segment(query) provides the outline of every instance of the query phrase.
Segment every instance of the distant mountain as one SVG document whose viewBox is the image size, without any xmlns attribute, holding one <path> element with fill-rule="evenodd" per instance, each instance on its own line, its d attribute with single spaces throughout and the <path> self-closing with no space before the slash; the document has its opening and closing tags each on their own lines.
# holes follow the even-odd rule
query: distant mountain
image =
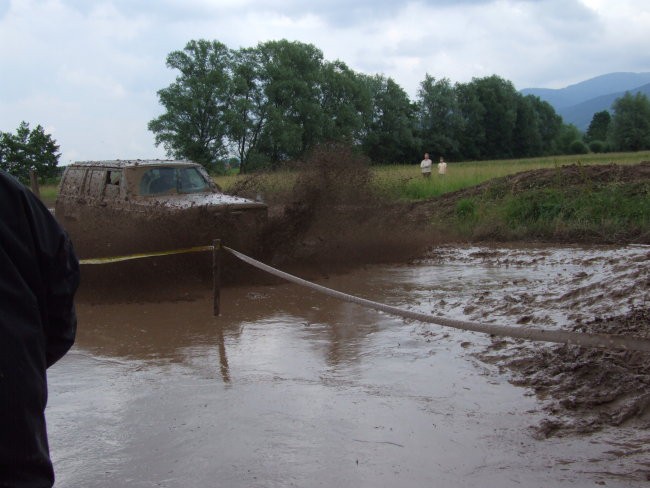
<svg viewBox="0 0 650 488">
<path fill-rule="evenodd" d="M 628 91 L 633 94 L 640 92 L 650 96 L 650 72 L 643 73 L 612 73 L 603 75 L 560 89 L 528 88 L 521 90 L 522 95 L 534 95 L 551 104 L 566 123 L 575 124 L 581 131 L 586 131 L 595 113 L 601 111 L 610 109 L 613 102 Z"/>
<path fill-rule="evenodd" d="M 615 93 L 594 98 L 578 104 L 556 110 L 562 117 L 565 122 L 573 124 L 581 130 L 586 131 L 595 113 L 605 110 L 610 110 L 615 100 L 625 95 L 626 91 Z M 640 92 L 644 94 L 650 98 L 650 83 L 637 88 L 626 90 L 633 95 Z"/>
</svg>

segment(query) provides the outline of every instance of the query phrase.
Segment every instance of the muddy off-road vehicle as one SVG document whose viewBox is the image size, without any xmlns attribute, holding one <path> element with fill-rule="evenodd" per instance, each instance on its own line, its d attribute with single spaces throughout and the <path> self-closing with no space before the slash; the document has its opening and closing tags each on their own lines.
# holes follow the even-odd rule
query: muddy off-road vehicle
<svg viewBox="0 0 650 488">
<path fill-rule="evenodd" d="M 224 194 L 212 180 L 201 165 L 186 161 L 150 160 L 116 160 L 80 162 L 69 165 L 63 174 L 55 207 L 55 215 L 70 235 L 80 258 L 100 257 L 168 250 L 207 245 L 218 238 L 226 245 L 245 250 L 252 249 L 259 231 L 267 219 L 267 206 L 263 203 Z"/>
</svg>

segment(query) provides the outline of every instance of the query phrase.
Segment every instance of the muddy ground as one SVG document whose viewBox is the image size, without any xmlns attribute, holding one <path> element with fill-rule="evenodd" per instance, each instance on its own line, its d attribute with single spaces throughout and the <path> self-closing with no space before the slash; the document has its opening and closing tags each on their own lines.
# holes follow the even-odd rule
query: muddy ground
<svg viewBox="0 0 650 488">
<path fill-rule="evenodd" d="M 532 389 L 542 402 L 549 416 L 536 427 L 536 434 L 543 437 L 590 433 L 608 426 L 635 426 L 643 430 L 650 429 L 650 364 L 647 353 L 634 352 L 590 350 L 568 346 L 554 346 L 537 351 L 519 354 L 509 352 L 496 359 L 501 366 L 514 372 L 513 384 Z M 622 316 L 600 318 L 572 328 L 582 332 L 608 333 L 650 338 L 650 309 L 640 308 Z M 493 352 L 479 356 L 488 361 L 496 360 Z"/>
<path fill-rule="evenodd" d="M 255 251 L 258 258 L 308 279 L 325 280 L 371 263 L 429 263 L 448 259 L 450 236 L 440 235 L 426 226 L 434 207 L 438 212 L 453 211 L 456 200 L 486 189 L 479 187 L 443 196 L 439 199 L 407 205 L 388 204 L 373 199 L 366 190 L 368 178 L 361 166 L 346 174 L 347 184 L 339 186 L 340 178 L 326 179 L 337 171 L 326 158 L 314 172 L 306 175 L 289 201 L 272 205 L 271 219 Z M 454 262 L 464 262 L 463 266 L 521 267 L 521 278 L 501 284 L 506 293 L 498 298 L 488 290 L 477 291 L 469 300 L 442 298 L 429 311 L 475 321 L 500 320 L 525 326 L 650 337 L 650 247 L 639 246 L 631 252 L 616 253 L 628 243 L 619 241 L 610 254 L 604 252 L 576 261 L 539 248 L 529 252 L 526 247 L 540 243 L 517 243 L 497 248 L 484 242 L 479 249 L 470 248 L 466 258 L 454 256 Z M 510 382 L 533 393 L 545 412 L 535 420 L 532 436 L 538 439 L 582 438 L 606 429 L 633 429 L 645 437 L 650 430 L 650 362 L 647 354 L 578 348 L 495 338 L 471 353 L 484 364 L 497 367 Z M 134 272 L 133 264 L 114 266 L 109 275 L 95 268 L 83 269 L 80 297 L 90 316 L 94 305 L 120 308 L 123 303 L 155 303 L 165 310 L 176 301 L 183 303 L 198 300 L 189 290 L 210 285 L 210 275 L 183 275 L 184 262 L 170 267 L 168 259 L 155 259 Z M 521 190 L 557 182 L 558 176 L 566 181 L 633 181 L 650 179 L 650 162 L 635 166 L 570 167 L 560 170 L 547 170 L 523 173 L 502 179 L 499 183 Z M 546 273 L 558 273 L 555 289 L 546 289 L 546 300 L 526 292 L 527 286 L 535 287 L 534 268 Z M 274 285 L 277 281 L 240 267 L 238 271 L 239 281 Z M 638 456 L 646 448 L 620 443 L 615 457 Z M 636 480 L 650 479 L 650 463 L 641 464 L 625 479 Z M 211 269 L 210 256 L 193 256 L 192 269 Z M 445 336 L 423 329 L 419 339 L 427 341 Z M 156 271 L 153 283 L 145 275 L 152 270 Z M 572 243 L 554 242 L 554 246 L 566 246 Z M 144 287 L 141 278 L 149 280 Z"/>
<path fill-rule="evenodd" d="M 442 263 L 454 259 L 470 266 L 523 269 L 522 277 L 500 283 L 500 291 L 478 288 L 471 302 L 444 304 L 448 313 L 460 313 L 462 318 L 477 322 L 515 323 L 525 327 L 650 338 L 650 246 L 577 247 L 574 255 L 571 248 L 552 246 L 541 248 L 477 248 L 460 257 L 457 249 L 446 245 L 427 253 L 427 259 Z M 534 426 L 534 435 L 539 438 L 596 432 L 609 427 L 625 426 L 647 431 L 650 427 L 650 364 L 647 352 L 591 349 L 568 345 L 537 343 L 494 336 L 490 345 L 474 355 L 485 363 L 497 365 L 513 384 L 530 389 L 540 401 L 547 416 Z M 545 276 L 551 277 L 549 285 L 538 286 Z"/>
</svg>

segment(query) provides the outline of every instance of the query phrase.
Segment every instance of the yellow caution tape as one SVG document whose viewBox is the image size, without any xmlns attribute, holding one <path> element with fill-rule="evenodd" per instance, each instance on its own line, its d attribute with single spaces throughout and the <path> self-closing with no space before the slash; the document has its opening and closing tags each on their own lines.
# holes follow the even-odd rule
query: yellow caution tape
<svg viewBox="0 0 650 488">
<path fill-rule="evenodd" d="M 198 252 L 209 251 L 213 250 L 215 246 L 209 245 L 205 246 L 201 246 L 183 249 L 146 253 L 133 254 L 129 255 L 112 257 L 99 258 L 83 259 L 78 262 L 81 264 L 105 264 L 137 259 L 169 255 L 178 254 Z"/>
</svg>

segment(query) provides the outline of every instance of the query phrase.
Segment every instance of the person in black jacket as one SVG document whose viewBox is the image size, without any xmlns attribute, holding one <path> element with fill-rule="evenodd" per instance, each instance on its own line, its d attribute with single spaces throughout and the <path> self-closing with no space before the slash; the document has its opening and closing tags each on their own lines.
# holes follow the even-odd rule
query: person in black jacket
<svg viewBox="0 0 650 488">
<path fill-rule="evenodd" d="M 73 298 L 79 284 L 79 265 L 69 238 L 50 212 L 31 192 L 5 172 L 0 170 L 0 487 L 51 487 L 54 483 L 54 474 L 49 452 L 45 419 L 47 396 L 46 369 L 60 359 L 71 347 L 75 338 L 77 322 Z"/>
</svg>

